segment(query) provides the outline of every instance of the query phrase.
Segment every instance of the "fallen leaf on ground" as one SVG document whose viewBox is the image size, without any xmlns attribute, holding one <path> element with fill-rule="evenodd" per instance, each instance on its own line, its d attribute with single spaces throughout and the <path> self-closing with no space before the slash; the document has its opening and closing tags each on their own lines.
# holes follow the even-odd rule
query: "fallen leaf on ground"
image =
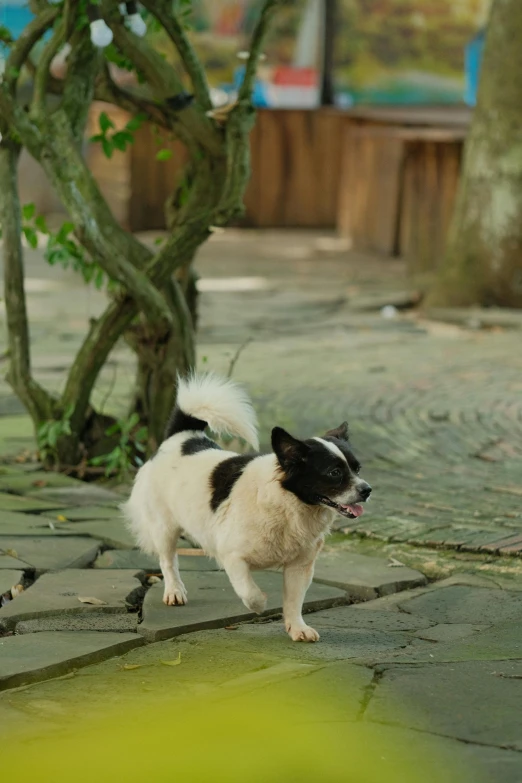
<svg viewBox="0 0 522 783">
<path fill-rule="evenodd" d="M 78 600 L 83 603 L 87 604 L 98 605 L 106 605 L 107 603 L 106 601 L 99 599 L 95 597 L 78 597 Z"/>
<path fill-rule="evenodd" d="M 22 584 L 17 584 L 11 588 L 11 594 L 13 598 L 17 597 L 19 595 L 24 591 L 24 586 L 23 588 Z"/>
<path fill-rule="evenodd" d="M 17 559 L 18 559 L 18 554 L 16 550 L 7 548 L 9 549 L 2 550 L 5 554 Z"/>
<path fill-rule="evenodd" d="M 67 518 L 63 515 L 59 515 L 56 517 L 57 521 L 62 522 L 66 522 L 67 520 Z"/>
<path fill-rule="evenodd" d="M 181 664 L 181 653 L 179 653 L 177 659 L 170 661 L 161 660 L 161 664 L 168 666 L 176 666 Z"/>
<path fill-rule="evenodd" d="M 48 482 L 45 480 L 37 480 L 31 483 L 35 487 L 37 487 L 42 488 L 47 486 Z"/>
<path fill-rule="evenodd" d="M 132 670 L 136 669 L 141 668 L 142 665 L 140 664 L 124 664 L 121 668 L 124 670 Z"/>
<path fill-rule="evenodd" d="M 404 564 L 393 557 L 389 557 L 390 562 L 388 563 L 388 567 L 404 567 Z"/>
<path fill-rule="evenodd" d="M 232 625 L 226 626 L 223 628 L 226 630 L 235 630 L 239 628 L 239 626 L 237 623 L 236 625 Z"/>
</svg>

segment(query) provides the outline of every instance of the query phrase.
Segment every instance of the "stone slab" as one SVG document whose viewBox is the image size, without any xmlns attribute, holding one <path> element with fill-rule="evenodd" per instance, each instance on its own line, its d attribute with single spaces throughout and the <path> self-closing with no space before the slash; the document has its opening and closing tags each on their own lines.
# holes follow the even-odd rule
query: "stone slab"
<svg viewBox="0 0 522 783">
<path fill-rule="evenodd" d="M 273 683 L 267 682 L 259 692 L 261 699 L 273 698 L 275 703 L 279 702 L 292 707 L 296 714 L 308 715 L 313 714 L 313 722 L 332 721 L 355 721 L 374 674 L 371 669 L 340 661 L 308 672 L 304 671 L 305 676 L 299 676 L 280 682 Z M 224 687 L 229 691 L 231 683 L 227 682 Z"/>
<path fill-rule="evenodd" d="M 106 571 L 90 569 L 70 569 L 44 574 L 27 590 L 0 610 L 0 627 L 10 630 L 17 626 L 17 622 L 51 616 L 57 616 L 89 614 L 126 613 L 129 606 L 135 605 L 138 596 L 142 597 L 143 589 L 134 571 Z M 103 605 L 80 602 L 79 597 L 96 599 L 105 603 Z"/>
<path fill-rule="evenodd" d="M 108 505 L 89 505 L 91 506 L 67 507 L 55 510 L 51 513 L 45 514 L 54 520 L 57 516 L 64 517 L 66 521 L 83 521 L 103 519 L 121 519 L 121 511 L 116 507 Z"/>
<path fill-rule="evenodd" d="M 109 504 L 113 507 L 122 502 L 123 497 L 113 492 L 93 484 L 87 484 L 83 482 L 79 482 L 81 486 L 67 487 L 54 487 L 44 488 L 31 492 L 31 497 L 36 498 L 44 502 L 48 502 L 52 507 L 57 508 L 64 506 L 90 506 L 102 504 Z"/>
<path fill-rule="evenodd" d="M 51 510 L 60 506 L 61 504 L 54 502 L 49 498 L 32 497 L 10 494 L 0 491 L 0 513 L 4 511 L 32 512 L 45 511 Z"/>
<path fill-rule="evenodd" d="M 139 550 L 130 550 L 107 550 L 98 557 L 94 564 L 94 568 L 111 569 L 132 568 L 141 570 L 150 573 L 160 573 L 160 568 L 157 558 Z M 213 559 L 199 555 L 182 555 L 183 548 L 178 557 L 180 571 L 218 571 L 219 569 L 216 563 Z"/>
<path fill-rule="evenodd" d="M 0 638 L 0 691 L 63 675 L 75 669 L 122 654 L 143 643 L 143 639 L 137 634 L 89 632 L 43 632 L 39 634 L 37 644 L 31 635 L 18 635 Z"/>
<path fill-rule="evenodd" d="M 318 643 L 311 644 L 292 642 L 286 632 L 282 621 L 270 622 L 243 622 L 232 630 L 223 629 L 204 631 L 183 637 L 196 645 L 206 648 L 212 643 L 224 651 L 229 650 L 242 653 L 247 657 L 261 652 L 269 657 L 290 659 L 307 663 L 341 661 L 360 664 L 372 663 L 386 656 L 386 660 L 408 648 L 412 639 L 411 633 L 403 632 L 386 632 L 369 629 L 356 629 L 332 627 L 317 627 L 321 637 Z M 305 614 L 305 621 L 315 628 L 315 613 Z M 425 646 L 431 648 L 433 643 L 423 642 Z"/>
<path fill-rule="evenodd" d="M 522 735 L 520 729 L 520 702 L 522 695 L 522 662 L 503 661 L 493 664 L 489 661 L 469 661 L 460 663 L 445 664 L 429 664 L 422 666 L 394 666 L 386 669 L 375 690 L 365 714 L 365 720 L 404 725 L 416 729 L 421 729 L 465 741 L 508 747 L 522 751 Z M 398 709 L 398 705 L 408 705 L 407 709 Z"/>
<path fill-rule="evenodd" d="M 0 491 L 23 495 L 37 492 L 42 489 L 53 488 L 82 487 L 82 482 L 63 474 L 49 471 L 38 470 L 33 472 L 15 472 L 5 475 L 0 474 Z"/>
<path fill-rule="evenodd" d="M 102 541 L 106 546 L 125 549 L 132 549 L 136 546 L 136 542 L 131 534 L 125 526 L 122 519 L 107 519 L 103 520 L 84 521 L 64 523 L 60 530 L 71 534 L 75 534 L 79 536 L 88 536 Z"/>
<path fill-rule="evenodd" d="M 488 627 L 489 626 L 474 625 L 467 623 L 457 624 L 439 624 L 426 629 L 417 631 L 415 634 L 418 638 L 436 642 L 451 642 L 474 634 Z"/>
<path fill-rule="evenodd" d="M 480 632 L 431 645 L 431 649 L 421 648 L 413 645 L 402 653 L 386 659 L 396 662 L 428 662 L 432 663 L 441 662 L 454 662 L 476 660 L 484 660 L 497 661 L 522 659 L 522 621 L 518 620 L 498 624 Z"/>
<path fill-rule="evenodd" d="M 432 620 L 437 623 L 467 623 L 485 625 L 511 620 L 522 620 L 522 593 L 504 590 L 483 588 L 462 585 L 455 585 L 438 589 L 410 599 L 406 596 L 404 601 L 400 603 L 400 609 L 409 613 L 419 614 Z"/>
<path fill-rule="evenodd" d="M 344 550 L 332 550 L 321 553 L 317 561 L 313 581 L 337 587 L 346 591 L 353 600 L 369 600 L 386 595 L 427 584 L 427 578 L 419 572 L 406 567 L 390 567 L 385 559 L 361 555 Z"/>
<path fill-rule="evenodd" d="M 120 632 L 135 633 L 138 625 L 138 612 L 129 612 L 122 614 L 111 613 L 105 614 L 91 612 L 79 615 L 49 616 L 18 622 L 16 629 L 16 634 L 35 633 L 50 631 L 77 631 Z"/>
<path fill-rule="evenodd" d="M 162 603 L 163 583 L 156 583 L 147 593 L 143 606 L 143 621 L 137 629 L 148 641 L 157 641 L 197 630 L 222 627 L 257 616 L 246 608 L 234 592 L 225 573 L 220 571 L 216 572 L 188 571 L 184 574 L 183 578 L 188 594 L 188 604 L 184 606 L 166 606 Z M 282 604 L 283 582 L 282 574 L 273 572 L 260 572 L 255 574 L 255 579 L 260 588 L 268 595 L 267 614 L 273 614 L 281 611 Z M 323 608 L 346 601 L 345 594 L 336 588 L 324 585 L 312 584 L 307 594 L 305 604 L 309 608 Z"/>
<path fill-rule="evenodd" d="M 15 586 L 22 582 L 24 575 L 23 571 L 17 570 L 10 570 L 4 569 L 0 571 L 0 595 L 7 593 Z"/>
<path fill-rule="evenodd" d="M 22 536 L 26 535 L 37 536 L 74 535 L 74 531 L 72 531 L 57 520 L 49 516 L 0 510 L 0 549 L 1 547 L 1 537 L 6 536 Z"/>
<path fill-rule="evenodd" d="M 26 569 L 29 567 L 28 564 L 14 557 L 7 555 L 1 554 L 1 548 L 0 551 L 0 572 L 5 569 L 9 570 Z M 1 546 L 1 538 L 0 540 L 0 548 Z M 0 575 L 1 578 L 1 572 Z"/>
<path fill-rule="evenodd" d="M 78 568 L 83 568 L 89 565 L 94 561 L 101 546 L 101 542 L 87 537 L 59 536 L 42 536 L 0 536 L 0 547 L 3 552 L 17 558 L 38 571 Z"/>
<path fill-rule="evenodd" d="M 423 633 L 420 629 L 429 629 L 434 623 L 426 618 L 415 615 L 410 615 L 400 612 L 377 610 L 369 611 L 365 609 L 366 604 L 338 607 L 317 612 L 308 620 L 311 624 L 319 629 L 323 627 L 334 627 L 350 629 L 363 629 L 383 631 L 417 631 Z"/>
<path fill-rule="evenodd" d="M 385 754 L 381 781 L 404 780 L 404 771 L 399 760 L 408 760 L 409 768 L 426 771 L 426 776 L 419 774 L 419 779 L 428 780 L 432 783 L 520 783 L 522 779 L 522 757 L 520 753 L 497 747 L 491 747 L 464 743 L 452 738 L 438 736 L 430 733 L 402 727 L 363 722 L 358 724 L 358 738 L 363 747 L 386 748 L 394 749 L 392 753 Z"/>
</svg>

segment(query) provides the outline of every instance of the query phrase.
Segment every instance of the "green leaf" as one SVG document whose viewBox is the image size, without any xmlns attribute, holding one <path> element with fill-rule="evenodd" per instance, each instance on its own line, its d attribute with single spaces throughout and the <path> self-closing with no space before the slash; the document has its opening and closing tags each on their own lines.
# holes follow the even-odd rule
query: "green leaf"
<svg viewBox="0 0 522 783">
<path fill-rule="evenodd" d="M 96 273 L 94 280 L 95 287 L 99 290 L 103 287 L 104 277 L 104 273 L 103 269 L 99 268 Z"/>
<path fill-rule="evenodd" d="M 156 160 L 161 161 L 166 161 L 172 158 L 173 154 L 172 150 L 166 149 L 162 149 L 157 152 L 156 156 Z"/>
<path fill-rule="evenodd" d="M 33 228 L 25 225 L 22 229 L 24 235 L 28 243 L 33 249 L 37 248 L 38 244 L 38 240 L 36 232 Z"/>
<path fill-rule="evenodd" d="M 140 418 L 138 413 L 134 412 L 130 417 L 127 423 L 126 428 L 127 430 L 131 430 L 135 425 L 139 423 Z"/>
<path fill-rule="evenodd" d="M 111 142 L 106 138 L 103 138 L 102 143 L 102 145 L 103 151 L 106 157 L 110 159 L 112 157 L 113 151 L 113 146 Z"/>
<path fill-rule="evenodd" d="M 94 277 L 95 269 L 94 264 L 86 264 L 83 268 L 82 272 L 85 283 L 90 283 Z"/>
<path fill-rule="evenodd" d="M 135 433 L 135 437 L 136 441 L 144 441 L 146 440 L 148 436 L 148 432 L 147 427 L 142 427 Z"/>
<path fill-rule="evenodd" d="M 125 151 L 127 144 L 133 142 L 133 136 L 125 131 L 121 131 L 112 135 L 111 141 L 115 148 L 121 151 Z"/>
<path fill-rule="evenodd" d="M 10 44 L 13 40 L 12 35 L 8 28 L 4 25 L 0 25 L 0 41 L 5 44 Z"/>
<path fill-rule="evenodd" d="M 89 138 L 89 142 L 93 143 L 97 143 L 101 142 L 104 138 L 104 134 L 97 134 L 95 135 L 94 135 Z"/>
<path fill-rule="evenodd" d="M 54 448 L 57 443 L 59 432 L 58 428 L 56 426 L 56 422 L 52 422 L 48 434 L 48 442 L 50 446 Z"/>
<path fill-rule="evenodd" d="M 56 241 L 59 243 L 64 243 L 67 237 L 74 229 L 74 224 L 66 221 L 62 225 L 56 235 Z"/>
<path fill-rule="evenodd" d="M 41 233 L 45 234 L 49 234 L 49 230 L 46 221 L 45 217 L 43 215 L 39 215 L 35 220 L 34 222 L 36 227 Z"/>
<path fill-rule="evenodd" d="M 118 421 L 113 424 L 105 431 L 105 435 L 110 436 L 120 431 L 120 421 L 119 423 Z"/>
<path fill-rule="evenodd" d="M 165 237 L 156 237 L 158 238 L 154 239 L 154 244 L 156 245 L 160 245 L 165 241 Z"/>
<path fill-rule="evenodd" d="M 141 113 L 131 119 L 125 126 L 128 131 L 133 132 L 137 131 L 140 128 L 147 118 L 147 114 Z"/>
<path fill-rule="evenodd" d="M 106 112 L 102 112 L 99 117 L 99 122 L 100 128 L 103 134 L 106 134 L 109 129 L 114 129 L 115 127 L 114 123 L 109 117 Z"/>
<path fill-rule="evenodd" d="M 33 217 L 35 213 L 35 204 L 33 203 L 27 203 L 29 204 L 25 204 L 22 208 L 22 215 L 23 219 L 27 220 L 31 220 Z"/>
</svg>

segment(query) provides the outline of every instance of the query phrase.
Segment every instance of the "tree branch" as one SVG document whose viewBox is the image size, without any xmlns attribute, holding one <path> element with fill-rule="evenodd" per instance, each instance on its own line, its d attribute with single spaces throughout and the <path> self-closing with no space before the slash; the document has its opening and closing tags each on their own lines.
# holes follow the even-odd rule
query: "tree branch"
<svg viewBox="0 0 522 783">
<path fill-rule="evenodd" d="M 20 148 L 7 138 L 0 142 L 0 215 L 3 233 L 4 282 L 9 346 L 9 370 L 7 379 L 24 404 L 35 423 L 43 421 L 51 417 L 56 401 L 32 378 L 30 362 L 30 345 L 24 286 L 23 253 L 21 242 L 21 219 L 17 180 L 17 162 Z"/>
<path fill-rule="evenodd" d="M 41 147 L 42 139 L 41 134 L 39 129 L 9 91 L 5 82 L 0 82 L 0 125 L 3 123 L 2 133 L 5 135 L 14 130 L 20 137 L 24 146 L 37 158 Z"/>
<path fill-rule="evenodd" d="M 188 146 L 200 145 L 211 154 L 218 155 L 222 154 L 222 138 L 214 123 L 207 117 L 201 107 L 193 105 L 179 111 L 168 109 L 168 99 L 183 91 L 183 85 L 174 69 L 145 39 L 141 39 L 131 33 L 119 22 L 115 22 L 111 16 L 110 7 L 104 15 L 113 32 L 115 45 L 135 66 L 144 76 L 161 105 L 162 109 L 171 121 L 170 129 Z"/>
<path fill-rule="evenodd" d="M 44 123 L 48 115 L 48 111 L 46 101 L 51 63 L 66 39 L 66 27 L 64 19 L 62 19 L 53 34 L 52 38 L 46 45 L 38 60 L 34 82 L 34 92 L 32 102 L 32 114 L 39 122 Z"/>
<path fill-rule="evenodd" d="M 31 51 L 34 46 L 52 25 L 58 16 L 59 10 L 56 6 L 50 6 L 45 9 L 28 24 L 24 29 L 16 42 L 12 45 L 10 53 L 5 66 L 5 74 L 4 81 L 11 93 L 14 94 L 16 87 L 20 70 L 28 59 Z"/>
<path fill-rule="evenodd" d="M 260 16 L 253 32 L 250 47 L 250 53 L 245 70 L 244 78 L 238 93 L 238 103 L 246 101 L 250 102 L 262 48 L 269 26 L 272 16 L 278 7 L 282 5 L 285 0 L 265 0 Z"/>
<path fill-rule="evenodd" d="M 149 12 L 153 14 L 163 26 L 167 34 L 178 51 L 186 71 L 191 80 L 194 93 L 199 104 L 204 111 L 212 110 L 212 104 L 205 72 L 197 55 L 179 19 L 172 10 L 172 3 L 161 0 L 145 0 L 143 4 Z"/>
<path fill-rule="evenodd" d="M 71 40 L 71 50 L 67 62 L 67 69 L 63 85 L 63 98 L 61 106 L 69 118 L 72 132 L 78 144 L 82 144 L 86 124 L 94 93 L 95 79 L 102 60 L 100 52 L 92 45 L 87 28 L 74 34 Z"/>
</svg>

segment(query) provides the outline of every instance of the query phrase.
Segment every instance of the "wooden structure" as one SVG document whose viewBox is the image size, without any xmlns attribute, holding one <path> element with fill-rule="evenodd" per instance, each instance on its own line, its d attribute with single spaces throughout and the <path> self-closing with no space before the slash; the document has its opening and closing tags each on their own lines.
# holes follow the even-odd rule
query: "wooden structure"
<svg viewBox="0 0 522 783">
<path fill-rule="evenodd" d="M 252 176 L 245 197 L 246 214 L 242 225 L 261 227 L 286 227 L 331 228 L 335 226 L 337 215 L 337 200 L 339 185 L 342 132 L 347 115 L 333 109 L 312 111 L 298 110 L 262 110 L 258 112 L 256 124 L 251 134 L 251 154 Z M 174 153 L 168 161 L 156 161 L 151 149 L 159 149 L 152 126 L 143 126 L 137 133 L 130 154 L 131 190 L 129 210 L 129 223 L 133 230 L 159 229 L 164 227 L 163 208 L 186 158 L 183 146 L 175 142 L 164 144 Z"/>
<path fill-rule="evenodd" d="M 260 110 L 251 138 L 252 176 L 245 197 L 246 212 L 241 225 L 256 227 L 337 229 L 342 236 L 351 238 L 354 248 L 389 255 L 401 255 L 407 259 L 412 270 L 421 271 L 433 268 L 441 257 L 457 188 L 463 144 L 471 114 L 467 108 L 389 108 L 343 111 L 327 108 L 315 110 Z M 182 144 L 161 139 L 153 127 L 145 124 L 136 132 L 135 143 L 107 160 L 99 144 L 86 144 L 86 158 L 116 218 L 131 231 L 164 229 L 164 204 L 174 188 L 187 156 Z M 21 191 L 34 193 L 35 182 L 39 183 L 37 211 L 59 211 L 60 207 L 37 164 L 26 156 L 21 171 Z M 99 132 L 99 112 L 106 111 L 118 130 L 124 126 L 130 116 L 112 105 L 94 103 L 90 111 L 87 138 Z M 165 147 L 173 151 L 170 160 L 156 160 L 156 151 Z"/>
<path fill-rule="evenodd" d="M 463 144 L 470 118 L 469 110 L 447 110 L 373 110 L 358 116 L 343 132 L 341 172 L 338 205 L 337 227 L 341 235 L 351 239 L 355 248 L 405 258 L 411 271 L 420 272 L 435 268 L 443 254 L 445 241 L 453 210 L 459 177 Z"/>
</svg>

